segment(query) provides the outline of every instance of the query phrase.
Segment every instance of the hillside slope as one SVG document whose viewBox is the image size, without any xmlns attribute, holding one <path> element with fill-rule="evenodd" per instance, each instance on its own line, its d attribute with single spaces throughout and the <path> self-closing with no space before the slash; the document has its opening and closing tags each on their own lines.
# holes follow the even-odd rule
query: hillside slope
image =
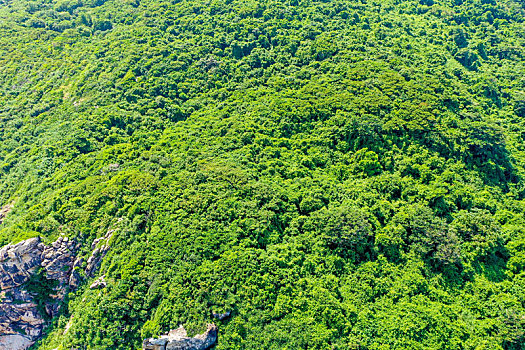
<svg viewBox="0 0 525 350">
<path fill-rule="evenodd" d="M 203 332 L 215 312 L 232 311 L 230 318 L 218 322 L 220 349 L 525 349 L 525 9 L 522 1 L 500 0 L 289 0 L 159 0 L 0 0 L 0 207 L 13 207 L 0 224 L 0 246 L 39 236 L 48 244 L 63 235 L 80 244 L 79 255 L 87 262 L 93 241 L 111 231 L 110 248 L 95 276 L 88 276 L 79 290 L 70 293 L 59 316 L 50 321 L 46 335 L 32 349 L 138 349 L 143 339 L 184 325 L 192 335 Z M 107 288 L 89 289 L 91 282 L 104 274 Z"/>
</svg>

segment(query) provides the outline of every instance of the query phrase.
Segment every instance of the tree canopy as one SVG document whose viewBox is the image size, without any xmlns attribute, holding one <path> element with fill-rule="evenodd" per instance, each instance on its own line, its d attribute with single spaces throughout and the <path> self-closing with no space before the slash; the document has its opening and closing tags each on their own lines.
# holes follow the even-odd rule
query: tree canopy
<svg viewBox="0 0 525 350">
<path fill-rule="evenodd" d="M 71 294 L 36 349 L 138 349 L 143 339 L 183 325 L 193 334 L 203 331 L 213 312 L 233 311 L 229 318 L 220 322 L 217 349 L 487 349 L 525 350 L 525 9 L 523 1 L 501 0 L 65 0 L 0 0 L 0 205 L 14 203 L 13 210 L 0 225 L 0 246 L 39 235 L 48 242 L 63 234 L 83 244 L 79 255 L 90 256 L 92 242 L 112 228 L 111 248 L 97 274 L 106 274 L 107 289 L 89 290 L 89 282 Z"/>
</svg>

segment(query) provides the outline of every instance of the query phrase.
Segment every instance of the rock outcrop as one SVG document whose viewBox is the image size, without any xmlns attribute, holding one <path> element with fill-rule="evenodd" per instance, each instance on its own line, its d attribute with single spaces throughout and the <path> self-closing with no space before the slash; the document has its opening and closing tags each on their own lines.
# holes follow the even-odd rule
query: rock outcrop
<svg viewBox="0 0 525 350">
<path fill-rule="evenodd" d="M 222 321 L 226 319 L 231 315 L 231 311 L 227 311 L 224 313 L 220 313 L 212 312 L 212 315 L 214 318 L 219 320 Z"/>
<path fill-rule="evenodd" d="M 11 203 L 0 208 L 0 224 L 2 224 L 7 214 L 12 210 L 13 206 Z"/>
<path fill-rule="evenodd" d="M 31 346 L 34 342 L 31 337 L 18 334 L 13 335 L 4 335 L 0 336 L 0 349 L 5 350 L 17 350 L 26 349 Z"/>
<path fill-rule="evenodd" d="M 112 237 L 115 230 L 109 230 L 105 236 L 98 238 L 94 240 L 91 246 L 92 252 L 91 256 L 88 258 L 86 266 L 83 271 L 86 277 L 93 277 L 95 274 L 100 264 L 110 248 L 109 243 L 110 238 Z M 80 273 L 80 269 L 84 262 L 84 258 L 80 257 L 74 261 L 73 266 L 73 270 L 70 276 L 69 281 L 69 286 L 73 289 L 77 289 L 81 282 L 83 278 Z"/>
<path fill-rule="evenodd" d="M 206 332 L 195 336 L 196 337 L 188 337 L 185 329 L 182 325 L 178 329 L 172 330 L 169 333 L 158 338 L 150 338 L 143 341 L 143 350 L 205 350 L 210 348 L 216 343 L 218 334 L 217 326 L 213 324 L 209 324 Z"/>
<path fill-rule="evenodd" d="M 107 286 L 107 282 L 105 280 L 105 276 L 102 276 L 96 280 L 91 284 L 89 288 L 92 289 L 102 289 L 106 287 Z"/>
<path fill-rule="evenodd" d="M 85 271 L 87 277 L 93 277 L 100 264 L 102 260 L 110 249 L 109 242 L 110 238 L 112 237 L 115 230 L 109 230 L 104 237 L 98 238 L 94 240 L 91 247 L 92 251 L 92 254 L 88 260 L 87 265 Z"/>
<path fill-rule="evenodd" d="M 56 302 L 46 305 L 46 312 L 52 317 L 56 316 L 58 313 L 60 305 L 69 289 L 69 280 L 73 267 L 73 262 L 75 258 L 75 253 L 79 247 L 74 241 L 70 240 L 66 237 L 59 237 L 50 247 L 45 247 L 43 252 L 41 266 L 45 270 L 47 278 L 52 280 L 59 281 L 52 296 L 55 301 Z"/>
<path fill-rule="evenodd" d="M 74 241 L 64 237 L 59 238 L 49 246 L 44 244 L 38 236 L 13 245 L 11 244 L 0 249 L 0 350 L 24 350 L 31 346 L 42 334 L 48 319 L 57 315 L 66 294 L 71 290 L 75 290 L 83 280 L 82 271 L 83 259 L 75 256 L 79 247 Z M 87 261 L 83 272 L 86 277 L 93 277 L 109 248 L 108 240 L 112 237 L 114 230 L 109 230 L 105 236 L 94 240 L 92 247 L 93 252 Z M 29 291 L 34 289 L 29 287 L 29 283 L 36 276 L 41 276 L 40 282 L 46 283 L 51 280 L 49 295 L 42 296 Z M 91 288 L 103 288 L 107 285 L 103 276 L 92 283 Z M 0 213 L 0 221 L 6 213 L 4 207 Z"/>
<path fill-rule="evenodd" d="M 62 300 L 67 292 L 67 286 L 70 272 L 72 267 L 76 245 L 73 241 L 61 237 L 49 247 L 43 244 L 39 238 L 33 238 L 14 245 L 8 245 L 0 249 L 0 349 L 13 349 L 19 350 L 28 348 L 42 333 L 46 317 L 51 317 L 57 314 Z M 47 278 L 56 281 L 51 295 L 46 296 L 45 311 L 38 308 L 38 296 L 27 291 L 25 286 L 40 269 Z"/>
</svg>

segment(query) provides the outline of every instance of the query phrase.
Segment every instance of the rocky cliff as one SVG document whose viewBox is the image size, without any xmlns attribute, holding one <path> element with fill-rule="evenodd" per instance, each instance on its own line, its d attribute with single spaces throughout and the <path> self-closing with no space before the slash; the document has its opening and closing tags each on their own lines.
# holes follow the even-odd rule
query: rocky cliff
<svg viewBox="0 0 525 350">
<path fill-rule="evenodd" d="M 210 348 L 217 342 L 218 330 L 216 325 L 210 323 L 205 333 L 197 335 L 194 337 L 188 337 L 185 329 L 182 325 L 178 329 L 172 330 L 169 333 L 158 338 L 150 338 L 143 341 L 143 350 L 205 350 Z"/>
<path fill-rule="evenodd" d="M 74 242 L 62 237 L 48 247 L 41 242 L 40 238 L 33 238 L 14 245 L 7 245 L 0 250 L 0 348 L 6 350 L 15 350 L 26 349 L 41 335 L 47 318 L 55 316 L 59 310 L 60 304 L 68 290 L 67 286 L 72 268 L 76 246 Z M 45 283 L 52 280 L 53 289 L 49 290 L 49 295 L 40 295 L 35 291 L 38 287 L 35 283 Z M 32 278 L 38 274 L 43 276 L 43 280 L 36 281 Z"/>
<path fill-rule="evenodd" d="M 50 245 L 45 245 L 38 236 L 13 245 L 8 245 L 0 249 L 0 350 L 24 350 L 33 344 L 42 334 L 47 320 L 57 315 L 65 295 L 71 290 L 75 290 L 79 285 L 83 277 L 79 272 L 83 259 L 75 257 L 78 247 L 75 242 L 65 237 L 60 237 Z M 107 242 L 113 232 L 109 232 L 106 236 L 96 240 L 93 244 L 93 252 L 87 262 L 83 275 L 90 277 L 95 273 L 100 262 L 110 248 Z M 103 239 L 105 240 L 100 247 L 94 247 Z"/>
</svg>

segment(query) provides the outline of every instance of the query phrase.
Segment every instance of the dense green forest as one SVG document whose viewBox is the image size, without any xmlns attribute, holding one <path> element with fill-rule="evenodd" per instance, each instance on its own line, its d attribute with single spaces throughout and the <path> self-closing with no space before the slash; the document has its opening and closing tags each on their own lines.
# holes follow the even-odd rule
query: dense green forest
<svg viewBox="0 0 525 350">
<path fill-rule="evenodd" d="M 13 203 L 13 210 L 0 225 L 0 246 L 39 235 L 48 243 L 63 234 L 83 244 L 79 255 L 90 256 L 92 242 L 112 228 L 111 248 L 96 276 L 105 275 L 109 285 L 103 290 L 89 290 L 90 278 L 77 292 L 72 291 L 44 337 L 33 349 L 139 349 L 143 338 L 157 335 L 183 324 L 194 335 L 213 321 L 220 327 L 216 349 L 421 349 L 524 350 L 525 340 L 525 2 L 513 0 L 0 0 L 0 206 Z M 223 321 L 212 320 L 211 313 L 232 310 L 231 317 Z"/>
</svg>

